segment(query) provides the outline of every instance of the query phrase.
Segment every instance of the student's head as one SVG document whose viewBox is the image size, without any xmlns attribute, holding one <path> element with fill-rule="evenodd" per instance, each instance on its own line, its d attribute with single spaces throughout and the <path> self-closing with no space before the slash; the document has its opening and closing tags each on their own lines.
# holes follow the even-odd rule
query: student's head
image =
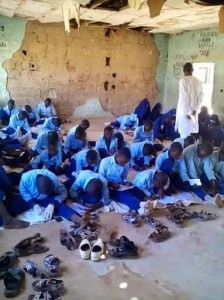
<svg viewBox="0 0 224 300">
<path fill-rule="evenodd" d="M 46 98 L 44 102 L 45 103 L 45 107 L 49 107 L 51 104 L 51 99 L 50 98 Z"/>
<path fill-rule="evenodd" d="M 7 104 L 7 105 L 9 109 L 13 109 L 15 105 L 15 101 L 11 99 L 10 99 Z"/>
<path fill-rule="evenodd" d="M 173 142 L 170 147 L 169 152 L 169 157 L 173 159 L 173 160 L 177 160 L 181 158 L 183 150 L 183 149 L 182 145 L 178 142 Z"/>
<path fill-rule="evenodd" d="M 153 187 L 157 188 L 158 189 L 164 188 L 169 182 L 169 178 L 167 174 L 163 172 L 158 171 L 156 172 L 155 173 L 153 177 Z"/>
<path fill-rule="evenodd" d="M 38 175 L 37 177 L 37 181 L 36 183 L 37 189 L 40 194 L 46 195 L 50 195 L 52 193 L 53 189 L 53 183 L 51 179 L 49 177 L 41 175 Z"/>
<path fill-rule="evenodd" d="M 47 135 L 48 144 L 54 144 L 58 142 L 58 137 L 59 139 L 58 133 L 55 131 L 49 131 Z"/>
<path fill-rule="evenodd" d="M 224 146 L 223 146 L 220 148 L 218 160 L 220 161 L 224 161 Z"/>
<path fill-rule="evenodd" d="M 193 65 L 190 63 L 186 63 L 183 68 L 183 73 L 184 71 L 185 76 L 192 75 L 193 71 Z"/>
<path fill-rule="evenodd" d="M 78 126 L 76 129 L 75 134 L 76 139 L 83 140 L 86 138 L 86 134 L 84 129 L 82 127 Z"/>
<path fill-rule="evenodd" d="M 62 123 L 61 119 L 57 117 L 56 117 L 52 119 L 52 122 L 55 127 L 60 127 Z"/>
<path fill-rule="evenodd" d="M 213 153 L 213 145 L 209 142 L 206 141 L 202 142 L 202 143 L 198 145 L 198 157 L 201 158 L 205 158 L 209 156 Z"/>
<path fill-rule="evenodd" d="M 125 147 L 121 147 L 117 152 L 115 155 L 115 160 L 118 165 L 123 166 L 124 166 L 130 161 L 131 157 L 131 153 L 129 148 Z"/>
<path fill-rule="evenodd" d="M 86 161 L 89 166 L 91 166 L 95 164 L 98 160 L 98 154 L 96 150 L 90 149 L 92 150 L 88 150 L 86 156 Z"/>
<path fill-rule="evenodd" d="M 161 103 L 157 103 L 157 105 L 156 103 L 152 110 L 152 112 L 162 113 L 163 107 Z"/>
<path fill-rule="evenodd" d="M 19 111 L 18 116 L 20 120 L 25 120 L 27 117 L 27 112 L 25 111 Z"/>
<path fill-rule="evenodd" d="M 210 118 L 209 123 L 210 127 L 215 126 L 220 126 L 220 122 L 218 116 L 215 114 L 211 115 Z"/>
<path fill-rule="evenodd" d="M 208 112 L 208 108 L 206 106 L 202 106 L 200 112 L 200 113 L 204 115 L 208 115 L 209 113 Z"/>
<path fill-rule="evenodd" d="M 83 119 L 85 120 L 82 120 L 79 126 L 83 128 L 85 130 L 86 130 L 90 127 L 90 123 L 87 119 Z"/>
<path fill-rule="evenodd" d="M 25 107 L 24 107 L 26 112 L 29 113 L 33 112 L 32 111 L 32 109 L 30 105 L 25 105 Z"/>
<path fill-rule="evenodd" d="M 153 126 L 153 122 L 152 121 L 148 119 L 148 120 L 145 121 L 144 126 L 145 131 L 149 132 L 150 131 L 152 130 Z"/>
<path fill-rule="evenodd" d="M 154 144 L 149 143 L 145 143 L 147 144 L 144 144 L 142 151 L 144 156 L 154 155 L 153 154 L 155 153 L 155 149 L 153 145 Z"/>
<path fill-rule="evenodd" d="M 196 141 L 194 137 L 190 135 L 191 136 L 187 136 L 184 140 L 184 148 L 188 147 L 190 145 L 195 144 Z"/>
<path fill-rule="evenodd" d="M 52 155 L 52 156 L 57 154 L 58 152 L 58 147 L 57 143 L 51 143 L 53 142 L 49 143 L 48 142 L 48 147 L 47 148 L 50 155 Z"/>
<path fill-rule="evenodd" d="M 113 137 L 117 139 L 118 147 L 123 144 L 124 140 L 124 137 L 122 133 L 121 132 L 117 132 L 113 135 L 115 136 Z"/>
<path fill-rule="evenodd" d="M 98 196 L 102 195 L 103 184 L 101 180 L 96 178 L 92 179 L 91 179 L 87 185 L 85 191 L 91 196 Z"/>
<path fill-rule="evenodd" d="M 113 132 L 113 128 L 109 126 L 108 126 L 104 128 L 104 138 L 107 140 L 111 140 L 113 138 L 114 134 Z"/>
</svg>

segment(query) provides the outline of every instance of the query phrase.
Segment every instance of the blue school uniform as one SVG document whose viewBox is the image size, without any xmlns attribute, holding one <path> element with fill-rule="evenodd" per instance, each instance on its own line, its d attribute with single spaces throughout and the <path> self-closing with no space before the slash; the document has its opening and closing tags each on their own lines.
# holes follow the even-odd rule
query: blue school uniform
<svg viewBox="0 0 224 300">
<path fill-rule="evenodd" d="M 1 120 L 2 124 L 7 125 L 11 116 L 18 113 L 19 111 L 20 110 L 16 107 L 13 107 L 13 109 L 9 110 L 8 105 L 0 109 L 0 122 Z"/>
<path fill-rule="evenodd" d="M 36 109 L 35 108 L 33 109 L 32 110 L 29 114 L 24 108 L 24 112 L 25 110 L 28 116 L 27 118 L 28 120 L 28 122 L 33 123 L 36 121 L 38 121 L 40 118 Z"/>
<path fill-rule="evenodd" d="M 157 119 L 153 124 L 154 139 L 155 138 L 160 138 L 164 136 L 169 138 L 172 140 L 173 140 L 178 137 L 179 137 L 179 135 L 175 130 L 174 124 L 171 122 L 165 123 L 165 119 L 169 117 L 171 117 L 175 115 L 176 111 L 175 109 L 171 109 L 170 111 L 157 118 Z"/>
<path fill-rule="evenodd" d="M 144 129 L 145 126 L 144 125 L 142 126 L 137 127 L 134 133 L 133 142 L 136 143 L 136 142 L 149 141 L 153 142 L 154 141 L 154 137 L 153 128 L 150 132 L 146 133 Z"/>
<path fill-rule="evenodd" d="M 108 205 L 110 202 L 109 193 L 107 185 L 107 180 L 101 175 L 93 172 L 89 170 L 79 171 L 77 178 L 70 189 L 70 194 L 72 198 L 80 197 L 83 201 L 85 203 L 92 204 L 96 204 L 102 201 L 104 205 Z M 85 190 L 88 184 L 92 179 L 99 179 L 103 184 L 102 195 L 98 196 L 100 197 L 91 196 L 85 192 Z"/>
<path fill-rule="evenodd" d="M 134 129 L 138 127 L 139 122 L 137 116 L 138 115 L 132 114 L 128 115 L 125 115 L 118 117 L 116 121 L 120 123 L 120 128 L 123 130 Z"/>
<path fill-rule="evenodd" d="M 59 131 L 61 127 L 62 126 L 55 126 L 53 123 L 53 121 L 54 117 L 50 117 L 46 119 L 45 120 L 43 126 L 42 124 L 42 129 L 45 130 L 50 130 Z"/>
<path fill-rule="evenodd" d="M 101 138 L 96 141 L 95 149 L 99 151 L 101 158 L 104 158 L 115 154 L 117 150 L 118 145 L 117 144 L 117 139 L 113 138 L 112 139 L 110 143 L 109 148 L 107 146 L 104 136 L 101 137 Z"/>
<path fill-rule="evenodd" d="M 153 179 L 154 175 L 156 172 L 156 170 L 149 169 L 138 173 L 134 178 L 132 182 L 132 184 L 136 186 L 141 190 L 143 191 L 145 195 L 149 197 L 149 196 L 153 194 Z"/>
<path fill-rule="evenodd" d="M 144 98 L 138 105 L 135 109 L 133 113 L 137 115 L 139 121 L 139 125 L 142 125 L 144 121 L 148 116 L 150 112 L 150 104 L 148 100 L 149 99 Z"/>
<path fill-rule="evenodd" d="M 90 167 L 87 163 L 86 157 L 89 150 L 90 149 L 84 149 L 72 156 L 71 160 L 75 160 L 75 164 L 76 166 L 75 171 L 78 172 L 81 170 L 85 170 L 89 167 Z M 99 168 L 100 161 L 100 157 L 98 152 L 96 150 L 98 158 L 96 163 L 92 166 L 92 170 L 93 172 L 97 172 Z"/>
<path fill-rule="evenodd" d="M 3 109 L 8 116 L 9 118 L 14 115 L 19 113 L 19 109 L 15 106 L 10 110 L 8 107 L 8 106 L 7 104 L 4 108 L 3 106 Z"/>
<path fill-rule="evenodd" d="M 47 149 L 46 149 L 42 151 L 40 155 L 38 155 L 31 161 L 31 165 L 33 169 L 36 169 L 40 167 L 40 165 L 45 166 L 49 169 L 49 168 L 53 167 L 57 167 L 61 166 L 62 162 L 62 157 L 61 152 L 59 149 L 58 153 L 52 156 L 49 153 Z"/>
<path fill-rule="evenodd" d="M 45 131 L 40 133 L 39 132 L 36 142 L 33 147 L 33 151 L 34 151 L 40 154 L 41 152 L 47 148 L 48 144 L 48 135 L 49 131 Z M 62 143 L 60 139 L 58 139 L 57 146 L 58 144 L 58 149 L 62 150 Z"/>
<path fill-rule="evenodd" d="M 66 138 L 65 144 L 64 146 L 64 150 L 65 154 L 67 154 L 71 151 L 77 152 L 82 149 L 86 146 L 86 142 L 83 141 L 76 138 L 75 135 L 76 134 L 68 134 Z"/>
<path fill-rule="evenodd" d="M 17 127 L 21 127 L 20 128 L 25 130 L 25 132 L 31 131 L 30 130 L 30 128 L 26 117 L 24 120 L 20 120 L 18 114 L 16 114 L 12 116 L 11 115 L 8 127 L 9 128 L 15 129 L 13 130 L 16 131 Z"/>
<path fill-rule="evenodd" d="M 38 105 L 37 110 L 38 114 L 40 117 L 41 118 L 50 118 L 48 117 L 56 116 L 57 114 L 55 108 L 53 104 L 51 104 L 47 107 L 45 106 L 45 102 L 42 102 Z"/>
<path fill-rule="evenodd" d="M 130 145 L 131 157 L 130 165 L 132 166 L 137 165 L 141 167 L 143 167 L 145 165 L 149 165 L 150 162 L 152 158 L 151 156 L 147 156 L 143 155 L 143 148 L 146 143 L 147 145 L 147 142 L 139 142 Z M 149 141 L 148 143 L 150 143 Z"/>
</svg>

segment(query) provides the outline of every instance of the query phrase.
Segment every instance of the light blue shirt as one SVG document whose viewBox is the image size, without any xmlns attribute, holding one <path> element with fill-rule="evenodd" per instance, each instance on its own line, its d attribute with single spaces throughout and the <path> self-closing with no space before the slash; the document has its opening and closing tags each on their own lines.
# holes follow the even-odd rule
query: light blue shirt
<svg viewBox="0 0 224 300">
<path fill-rule="evenodd" d="M 39 132 L 36 142 L 33 147 L 33 150 L 36 151 L 40 154 L 41 152 L 47 148 L 48 144 L 48 132 L 50 131 L 44 131 L 40 133 Z M 59 137 L 58 142 L 58 149 L 61 150 L 62 148 L 62 143 Z"/>
<path fill-rule="evenodd" d="M 49 177 L 53 183 L 53 188 L 52 193 L 56 194 L 54 199 L 59 202 L 62 202 L 67 198 L 68 194 L 66 189 L 64 185 L 60 183 L 57 177 L 51 172 L 45 169 L 38 169 L 36 170 L 32 170 L 27 172 L 22 175 L 19 187 L 20 194 L 25 201 L 27 202 L 34 199 L 41 200 L 45 201 L 46 195 L 40 194 L 37 189 L 37 183 L 36 185 L 38 175 L 41 175 Z"/>
<path fill-rule="evenodd" d="M 77 150 L 85 148 L 86 144 L 86 142 L 78 139 L 76 138 L 74 132 L 73 134 L 69 134 L 67 135 L 64 147 L 64 151 L 66 154 L 71 150 Z"/>
<path fill-rule="evenodd" d="M 143 148 L 145 144 L 147 144 L 147 142 L 137 142 L 139 143 L 134 143 L 130 145 L 131 156 L 131 160 L 130 162 L 131 166 L 134 166 L 136 164 L 134 160 L 136 159 L 143 158 L 144 158 L 144 163 L 145 165 L 149 165 L 150 160 L 151 162 L 152 157 L 150 156 L 144 156 L 143 153 Z M 151 143 L 149 142 L 148 142 L 149 145 Z"/>
<path fill-rule="evenodd" d="M 153 179 L 154 175 L 156 172 L 156 170 L 150 169 L 138 173 L 135 177 L 132 182 L 132 184 L 136 186 L 141 190 L 143 191 L 145 195 L 150 196 L 153 192 Z"/>
<path fill-rule="evenodd" d="M 40 155 L 38 155 L 32 159 L 31 164 L 32 168 L 36 169 L 40 163 L 41 163 L 48 168 L 52 166 L 61 166 L 62 162 L 62 155 L 60 149 L 56 155 L 50 157 L 47 149 L 46 149 L 42 151 Z"/>
<path fill-rule="evenodd" d="M 212 171 L 213 170 L 212 163 L 210 157 L 207 157 L 202 159 L 198 157 L 197 149 L 198 145 L 199 144 L 192 144 L 194 145 L 190 145 L 184 149 L 183 154 L 183 158 L 186 167 L 187 173 L 190 179 L 199 179 L 201 176 L 203 171 L 204 171 L 209 181 L 210 180 L 215 179 L 214 174 Z"/>
<path fill-rule="evenodd" d="M 224 182 L 224 161 L 219 161 L 219 152 L 221 151 L 216 151 L 212 153 L 212 154 L 209 158 L 211 162 L 212 166 L 212 168 L 211 177 L 216 178 Z"/>
<path fill-rule="evenodd" d="M 55 116 L 57 115 L 56 112 L 55 108 L 53 104 L 51 104 L 47 107 L 45 106 L 45 102 L 41 102 L 38 106 L 37 108 L 38 116 L 39 114 L 40 118 L 43 118 Z"/>
<path fill-rule="evenodd" d="M 61 127 L 60 125 L 59 127 L 54 125 L 53 122 L 54 117 L 48 117 L 50 118 L 46 118 L 42 126 L 42 129 L 45 130 L 50 130 L 59 131 Z"/>
<path fill-rule="evenodd" d="M 136 142 L 149 141 L 153 142 L 154 140 L 154 136 L 153 129 L 148 133 L 147 134 L 144 130 L 144 125 L 142 126 L 137 127 L 134 133 L 133 142 L 136 143 Z"/>
<path fill-rule="evenodd" d="M 78 191 L 80 190 L 85 191 L 86 188 L 91 179 L 98 179 L 103 183 L 102 198 L 102 203 L 103 201 L 104 205 L 108 205 L 110 202 L 109 197 L 109 193 L 107 185 L 107 181 L 104 177 L 99 174 L 93 172 L 89 170 L 84 170 L 79 172 L 77 177 L 75 181 L 70 189 L 70 194 L 72 198 L 74 198 L 78 197 Z"/>
<path fill-rule="evenodd" d="M 88 149 L 84 149 L 80 151 L 72 156 L 71 159 L 74 159 L 76 162 L 76 172 L 78 172 L 84 168 L 84 167 L 88 167 L 87 160 L 86 161 L 87 152 L 90 150 Z M 95 150 L 97 153 L 98 158 L 96 163 L 93 165 L 94 171 L 95 172 L 97 172 L 99 168 L 100 161 L 100 157 L 98 152 L 99 151 Z"/>
<path fill-rule="evenodd" d="M 99 173 L 100 174 L 107 179 L 108 182 L 117 183 L 122 184 L 122 183 L 127 181 L 127 179 L 129 168 L 129 164 L 128 162 L 125 166 L 121 166 L 116 163 L 115 159 L 115 155 L 113 156 L 112 156 L 102 159 L 100 164 Z"/>
<path fill-rule="evenodd" d="M 189 175 L 188 177 L 186 166 L 183 159 L 178 159 L 180 160 L 175 160 L 172 171 L 178 173 L 181 178 L 183 181 L 184 182 L 189 180 Z M 160 170 L 162 164 L 165 160 L 169 158 L 169 152 L 168 150 L 166 151 L 161 153 L 157 156 L 155 164 L 155 170 Z"/>
<path fill-rule="evenodd" d="M 136 128 L 138 127 L 139 121 L 137 117 L 137 115 L 133 114 L 129 114 L 131 115 L 125 115 L 121 116 L 116 119 L 120 124 L 120 128 L 123 130 L 126 130 L 130 126 L 135 129 Z"/>
<path fill-rule="evenodd" d="M 15 106 L 13 107 L 11 111 L 9 109 L 7 104 L 4 108 L 3 106 L 3 109 L 9 117 L 19 113 L 19 109 Z"/>
<path fill-rule="evenodd" d="M 28 114 L 28 120 L 39 120 L 40 118 L 37 112 L 37 109 L 33 108 L 31 112 L 29 114 L 25 109 L 24 107 L 24 111 Z"/>
<path fill-rule="evenodd" d="M 116 153 L 117 149 L 117 139 L 113 138 L 112 139 L 108 150 L 104 136 L 101 137 L 101 138 L 96 141 L 96 145 L 95 146 L 96 150 L 98 150 L 98 152 L 101 148 L 102 149 L 106 150 L 108 156 L 113 155 Z"/>
<path fill-rule="evenodd" d="M 26 117 L 24 120 L 20 120 L 18 114 L 16 114 L 12 116 L 11 115 L 8 127 L 13 128 L 15 131 L 17 128 L 18 127 L 22 128 L 28 132 L 30 131 L 30 128 Z"/>
</svg>

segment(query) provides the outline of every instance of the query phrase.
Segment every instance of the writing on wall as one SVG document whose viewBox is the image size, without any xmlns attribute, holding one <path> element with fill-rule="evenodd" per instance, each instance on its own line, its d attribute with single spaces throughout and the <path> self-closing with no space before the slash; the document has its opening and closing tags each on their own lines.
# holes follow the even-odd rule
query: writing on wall
<svg viewBox="0 0 224 300">
<path fill-rule="evenodd" d="M 3 49 L 5 49 L 7 46 L 7 42 L 5 40 L 5 34 L 4 36 L 5 30 L 5 25 L 0 24 L 0 50 Z"/>
</svg>

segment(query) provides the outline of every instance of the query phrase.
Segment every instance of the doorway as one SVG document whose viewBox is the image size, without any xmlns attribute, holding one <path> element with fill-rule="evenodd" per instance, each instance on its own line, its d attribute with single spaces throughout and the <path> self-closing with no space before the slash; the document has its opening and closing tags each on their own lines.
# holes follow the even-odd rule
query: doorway
<svg viewBox="0 0 224 300">
<path fill-rule="evenodd" d="M 196 77 L 202 82 L 204 95 L 203 100 L 202 106 L 207 106 L 210 114 L 213 113 L 212 104 L 213 87 L 214 79 L 214 63 L 193 63 L 193 67 L 194 71 L 193 75 Z"/>
</svg>

